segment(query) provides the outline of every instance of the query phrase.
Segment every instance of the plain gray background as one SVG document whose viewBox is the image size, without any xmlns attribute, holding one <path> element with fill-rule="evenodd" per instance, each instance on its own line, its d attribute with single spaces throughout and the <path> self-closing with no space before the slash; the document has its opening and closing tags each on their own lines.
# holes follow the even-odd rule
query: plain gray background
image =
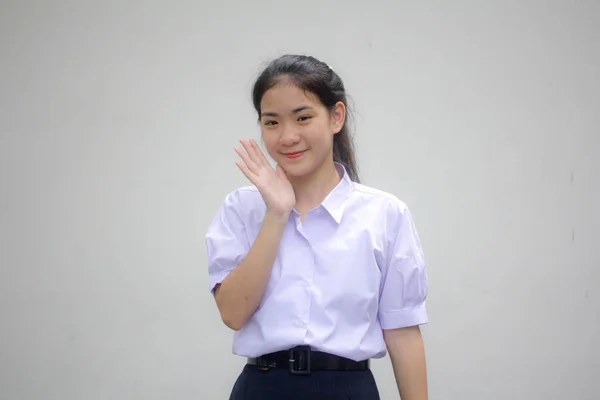
<svg viewBox="0 0 600 400">
<path fill-rule="evenodd" d="M 225 2 L 179 1 L 2 1 L 0 11 L 0 179 L 0 400 L 103 399 L 225 399 L 244 361 L 231 355 L 231 332 L 222 324 L 208 289 L 203 233 L 227 192 L 248 183 L 236 167 L 233 147 L 241 137 L 259 137 L 250 99 L 251 83 L 266 61 L 285 52 L 309 53 L 325 60 L 344 78 L 356 111 L 356 142 L 364 183 L 395 194 L 411 206 L 426 252 L 430 275 L 429 324 L 425 328 L 431 400 L 570 399 L 591 400 L 600 398 L 600 281 L 598 249 L 600 244 L 600 4 L 594 1 L 367 1 L 234 1 Z M 373 364 L 384 400 L 399 398 L 388 357 Z"/>
</svg>

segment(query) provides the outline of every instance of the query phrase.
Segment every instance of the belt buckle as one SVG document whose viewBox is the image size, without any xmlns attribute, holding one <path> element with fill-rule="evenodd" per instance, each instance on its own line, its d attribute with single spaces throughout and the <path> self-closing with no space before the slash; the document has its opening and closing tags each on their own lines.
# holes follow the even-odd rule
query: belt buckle
<svg viewBox="0 0 600 400">
<path fill-rule="evenodd" d="M 289 373 L 293 375 L 311 375 L 311 350 L 309 346 L 298 346 L 289 350 Z"/>
</svg>

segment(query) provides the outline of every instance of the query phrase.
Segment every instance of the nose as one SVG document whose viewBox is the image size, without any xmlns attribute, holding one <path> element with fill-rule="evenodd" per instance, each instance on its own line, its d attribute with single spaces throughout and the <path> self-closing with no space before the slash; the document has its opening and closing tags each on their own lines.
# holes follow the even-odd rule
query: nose
<svg viewBox="0 0 600 400">
<path fill-rule="evenodd" d="M 279 139 L 280 145 L 285 146 L 292 146 L 298 143 L 300 139 L 297 129 L 292 126 L 287 125 L 283 127 L 280 138 Z"/>
</svg>

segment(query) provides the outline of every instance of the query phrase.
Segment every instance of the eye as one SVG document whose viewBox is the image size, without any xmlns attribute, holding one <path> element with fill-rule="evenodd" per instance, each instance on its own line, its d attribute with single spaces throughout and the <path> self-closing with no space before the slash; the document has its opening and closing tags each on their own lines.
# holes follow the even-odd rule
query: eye
<svg viewBox="0 0 600 400">
<path fill-rule="evenodd" d="M 266 120 L 263 125 L 270 126 L 277 124 L 277 122 L 273 120 Z"/>
<path fill-rule="evenodd" d="M 312 118 L 311 116 L 302 116 L 297 119 L 301 122 L 302 122 L 306 121 Z"/>
</svg>

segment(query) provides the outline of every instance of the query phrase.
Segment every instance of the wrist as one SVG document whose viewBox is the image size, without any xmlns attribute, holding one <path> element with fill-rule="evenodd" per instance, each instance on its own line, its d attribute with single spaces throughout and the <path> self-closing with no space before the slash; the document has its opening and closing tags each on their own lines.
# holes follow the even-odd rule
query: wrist
<svg viewBox="0 0 600 400">
<path fill-rule="evenodd" d="M 271 222 L 277 224 L 285 225 L 289 219 L 291 212 L 278 213 L 269 211 L 265 214 L 264 222 Z"/>
</svg>

